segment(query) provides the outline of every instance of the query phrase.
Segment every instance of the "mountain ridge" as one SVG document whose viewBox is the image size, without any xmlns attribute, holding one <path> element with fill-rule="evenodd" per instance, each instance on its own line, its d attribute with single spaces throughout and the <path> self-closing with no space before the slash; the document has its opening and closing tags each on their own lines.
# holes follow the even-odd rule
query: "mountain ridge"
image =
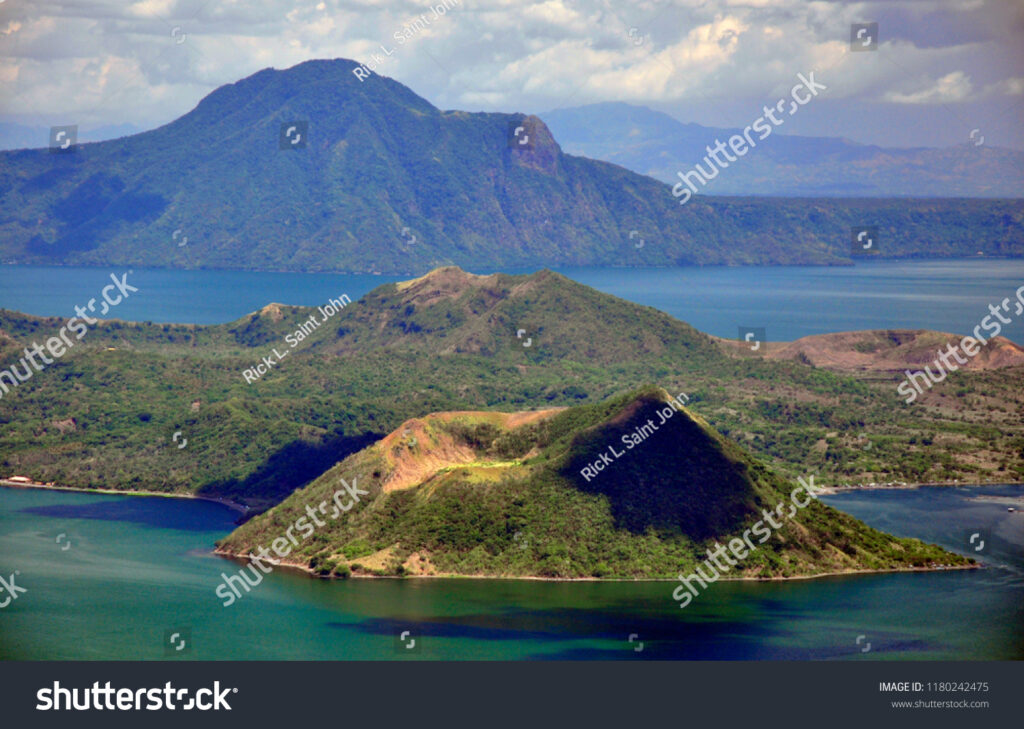
<svg viewBox="0 0 1024 729">
<path fill-rule="evenodd" d="M 101 320 L 65 355 L 17 386 L 4 378 L 0 410 L 0 472 L 72 486 L 196 494 L 234 500 L 256 509 L 268 508 L 348 454 L 378 440 L 411 416 L 449 410 L 552 408 L 602 400 L 622 390 L 652 381 L 690 396 L 690 407 L 782 473 L 813 471 L 837 482 L 1017 482 L 1024 473 L 1024 431 L 1015 410 L 1022 406 L 1021 367 L 957 372 L 909 408 L 899 402 L 893 372 L 832 372 L 801 361 L 730 355 L 719 341 L 658 310 L 604 294 L 553 272 L 481 276 L 445 269 L 411 282 L 383 284 L 326 319 L 316 307 L 268 306 L 230 323 L 204 326 Z M 0 369 L 19 362 L 27 347 L 57 333 L 66 322 L 58 317 L 36 317 L 0 310 Z M 186 449 L 175 448 L 171 435 L 180 431 L 189 441 Z M 313 315 L 319 323 L 315 330 L 305 325 Z"/>
<path fill-rule="evenodd" d="M 352 75 L 352 60 L 308 61 L 286 70 L 267 69 L 212 92 L 182 117 L 156 129 L 120 139 L 81 145 L 64 154 L 37 149 L 0 152 L 0 259 L 13 262 L 266 270 L 420 273 L 447 264 L 486 270 L 562 265 L 665 266 L 699 264 L 850 264 L 852 228 L 864 224 L 878 228 L 882 256 L 1024 255 L 1024 200 L 853 200 L 696 197 L 685 206 L 678 205 L 669 186 L 610 163 L 565 154 L 542 121 L 530 115 L 441 111 L 396 81 L 375 75 L 361 82 Z"/>
<path fill-rule="evenodd" d="M 753 552 L 737 574 L 764 578 L 802 576 L 825 572 L 966 565 L 971 561 L 918 541 L 889 537 L 810 498 L 785 512 L 781 507 L 792 489 L 659 388 L 645 387 L 598 403 L 559 410 L 518 413 L 435 413 L 408 421 L 377 443 L 349 457 L 269 511 L 247 522 L 217 545 L 218 554 L 238 557 L 270 544 L 291 523 L 302 533 L 308 525 L 301 524 L 316 502 L 330 503 L 332 491 L 348 483 L 364 494 L 353 507 L 317 525 L 315 538 L 282 556 L 323 576 L 390 575 L 643 579 L 666 579 L 694 569 L 705 546 L 741 533 L 773 506 L 784 523 L 766 546 Z M 607 472 L 591 478 L 582 467 L 604 452 Z"/>
</svg>

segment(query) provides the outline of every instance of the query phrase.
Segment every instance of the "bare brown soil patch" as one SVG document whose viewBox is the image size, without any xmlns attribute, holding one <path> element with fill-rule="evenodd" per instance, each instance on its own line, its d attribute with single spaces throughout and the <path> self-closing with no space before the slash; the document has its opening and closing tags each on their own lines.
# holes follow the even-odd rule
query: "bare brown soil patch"
<svg viewBox="0 0 1024 729">
<path fill-rule="evenodd" d="M 514 429 L 552 416 L 565 408 L 553 408 L 544 410 L 509 413 L 473 411 L 453 411 L 433 414 L 424 418 L 417 418 L 407 421 L 377 444 L 392 469 L 383 486 L 383 491 L 388 492 L 414 487 L 425 481 L 446 467 L 478 461 L 479 457 L 475 450 L 442 430 L 430 427 L 431 421 L 450 422 L 463 418 L 477 422 L 490 422 L 504 429 Z"/>
<path fill-rule="evenodd" d="M 925 330 L 869 330 L 808 336 L 791 342 L 763 342 L 758 352 L 751 351 L 749 344 L 740 341 L 715 338 L 720 347 L 726 352 L 735 356 L 761 356 L 774 360 L 795 360 L 826 369 L 849 372 L 858 371 L 892 372 L 908 369 L 918 370 L 933 363 L 940 352 L 946 352 L 949 345 L 953 345 L 955 349 L 967 363 L 962 365 L 953 355 L 949 360 L 963 370 L 978 371 L 1024 366 L 1024 348 L 1001 336 L 991 340 L 972 357 L 966 356 L 959 346 L 963 337 L 955 334 Z"/>
</svg>

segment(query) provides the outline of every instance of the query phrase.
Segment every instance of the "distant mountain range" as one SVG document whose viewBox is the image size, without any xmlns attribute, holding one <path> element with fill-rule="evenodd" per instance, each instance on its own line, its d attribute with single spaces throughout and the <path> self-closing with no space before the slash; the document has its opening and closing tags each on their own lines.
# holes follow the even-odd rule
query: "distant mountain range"
<svg viewBox="0 0 1024 729">
<path fill-rule="evenodd" d="M 418 272 L 449 263 L 479 270 L 534 268 L 541 265 L 832 264 L 850 263 L 852 229 L 869 226 L 879 256 L 1024 255 L 1024 201 L 771 199 L 698 197 L 681 206 L 668 185 L 608 163 L 564 154 L 541 120 L 519 114 L 442 112 L 398 82 L 376 75 L 360 81 L 350 60 L 310 61 L 283 71 L 267 69 L 210 93 L 193 111 L 160 128 L 124 138 L 58 150 L 38 149 L 0 152 L 0 262 L 268 270 Z"/>
<path fill-rule="evenodd" d="M 1024 196 L 1024 152 L 969 143 L 947 148 L 890 148 L 861 144 L 843 138 L 788 135 L 780 131 L 770 136 L 702 188 L 709 194 L 724 195 L 862 197 L 964 197 L 1019 198 Z M 681 122 L 668 115 L 642 106 L 611 102 L 555 110 L 540 115 L 566 152 L 608 161 L 673 185 L 679 182 L 676 172 L 685 172 L 702 162 L 708 147 L 745 131 L 741 128 L 719 128 Z"/>
</svg>

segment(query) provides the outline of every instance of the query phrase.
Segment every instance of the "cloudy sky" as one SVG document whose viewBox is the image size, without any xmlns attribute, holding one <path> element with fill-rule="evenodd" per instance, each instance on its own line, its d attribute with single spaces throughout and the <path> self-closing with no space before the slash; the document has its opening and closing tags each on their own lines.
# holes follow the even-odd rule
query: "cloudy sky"
<svg viewBox="0 0 1024 729">
<path fill-rule="evenodd" d="M 0 0 L 0 121 L 32 125 L 79 124 L 84 128 L 129 123 L 149 129 L 185 113 L 213 89 L 266 67 L 285 68 L 308 59 L 342 57 L 365 61 L 389 51 L 377 68 L 441 108 L 532 113 L 602 101 L 624 101 L 663 110 L 681 120 L 721 126 L 745 126 L 790 89 L 798 72 L 811 72 L 828 90 L 787 123 L 786 133 L 838 136 L 888 146 L 945 146 L 984 138 L 986 144 L 1024 149 L 1024 3 L 1019 0 L 900 0 L 892 3 L 777 0 L 553 0 L 531 3 L 515 0 L 316 0 L 311 2 L 218 0 Z M 878 22 L 878 50 L 851 53 L 851 24 Z"/>
</svg>

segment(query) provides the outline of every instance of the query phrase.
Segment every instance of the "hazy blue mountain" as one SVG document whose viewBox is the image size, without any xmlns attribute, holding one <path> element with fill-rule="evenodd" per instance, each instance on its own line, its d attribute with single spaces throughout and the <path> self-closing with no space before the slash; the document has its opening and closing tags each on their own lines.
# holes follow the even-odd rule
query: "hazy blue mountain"
<svg viewBox="0 0 1024 729">
<path fill-rule="evenodd" d="M 945 148 L 889 148 L 860 144 L 843 138 L 786 135 L 781 127 L 738 161 L 724 170 L 704 188 L 709 194 L 798 196 L 923 197 L 1021 197 L 1024 190 L 1024 152 L 981 145 L 966 144 Z M 641 106 L 612 102 L 549 111 L 540 115 L 567 152 L 605 160 L 671 184 L 678 183 L 677 171 L 688 171 L 707 154 L 706 147 L 735 134 L 742 134 L 744 129 L 708 127 L 679 121 L 666 114 Z"/>
</svg>

